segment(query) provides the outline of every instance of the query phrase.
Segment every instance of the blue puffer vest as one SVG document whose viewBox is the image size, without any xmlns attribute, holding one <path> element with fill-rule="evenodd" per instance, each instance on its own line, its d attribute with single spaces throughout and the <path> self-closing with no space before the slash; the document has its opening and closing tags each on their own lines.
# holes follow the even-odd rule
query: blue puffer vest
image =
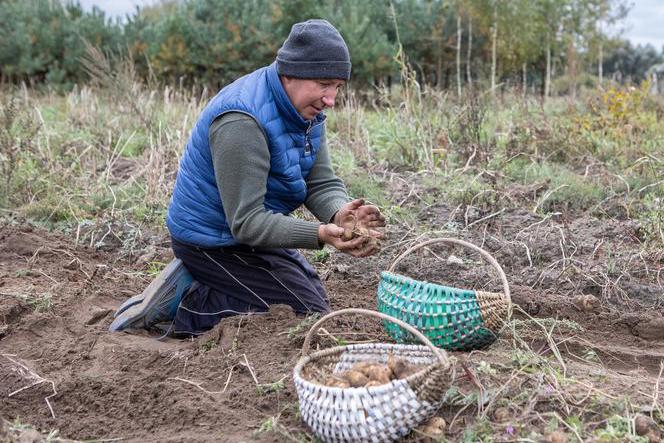
<svg viewBox="0 0 664 443">
<path fill-rule="evenodd" d="M 224 87 L 208 104 L 201 114 L 192 132 L 181 161 L 172 198 L 168 209 L 167 224 L 170 233 L 176 240 L 201 247 L 219 247 L 237 244 L 226 220 L 215 177 L 209 142 L 209 129 L 212 122 L 219 116 L 227 112 L 243 112 L 253 117 L 265 133 L 270 153 L 270 167 L 264 204 L 266 209 L 278 213 L 289 214 L 306 200 L 307 190 L 305 182 L 316 159 L 325 116 L 320 113 L 314 120 L 306 121 L 301 117 L 291 103 L 280 81 L 275 65 L 272 64 L 247 75 Z"/>
</svg>

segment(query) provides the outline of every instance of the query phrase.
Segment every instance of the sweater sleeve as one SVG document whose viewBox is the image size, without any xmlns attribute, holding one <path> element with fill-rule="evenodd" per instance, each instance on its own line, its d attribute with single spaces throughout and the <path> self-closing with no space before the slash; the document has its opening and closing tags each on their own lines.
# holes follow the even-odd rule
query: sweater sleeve
<svg viewBox="0 0 664 443">
<path fill-rule="evenodd" d="M 259 125 L 252 117 L 242 113 L 233 112 L 224 114 L 216 119 L 211 125 L 209 133 L 209 141 L 215 175 L 227 222 L 235 239 L 240 243 L 253 246 L 319 249 L 318 232 L 319 223 L 302 220 L 267 210 L 263 204 L 267 189 L 267 181 L 270 165 L 270 154 L 266 139 Z"/>
<path fill-rule="evenodd" d="M 336 176 L 332 167 L 326 137 L 324 131 L 321 140 L 321 145 L 315 162 L 306 181 L 308 189 L 308 195 L 305 201 L 305 205 L 314 216 L 324 223 L 329 223 L 338 210 L 346 203 L 350 200 L 345 187 L 341 179 Z"/>
</svg>

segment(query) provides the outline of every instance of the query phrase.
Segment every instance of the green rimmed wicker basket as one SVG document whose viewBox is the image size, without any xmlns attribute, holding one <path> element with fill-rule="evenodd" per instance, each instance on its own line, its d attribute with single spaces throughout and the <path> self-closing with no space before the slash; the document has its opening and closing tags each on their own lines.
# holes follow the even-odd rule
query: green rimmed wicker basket
<svg viewBox="0 0 664 443">
<path fill-rule="evenodd" d="M 381 273 L 381 277 L 378 288 L 378 311 L 403 321 L 414 327 L 428 338 L 435 346 L 449 350 L 462 351 L 484 348 L 496 340 L 499 332 L 511 314 L 511 303 L 510 290 L 505 273 L 494 257 L 484 250 L 463 240 L 448 238 L 440 238 L 426 241 L 412 247 L 396 258 L 388 270 Z M 477 252 L 496 269 L 503 285 L 503 293 L 497 293 L 455 288 L 413 279 L 393 272 L 397 264 L 409 254 L 416 250 L 427 246 L 441 243 L 461 246 Z M 413 342 L 412 335 L 396 324 L 384 322 L 384 326 L 388 334 L 399 343 Z"/>
</svg>

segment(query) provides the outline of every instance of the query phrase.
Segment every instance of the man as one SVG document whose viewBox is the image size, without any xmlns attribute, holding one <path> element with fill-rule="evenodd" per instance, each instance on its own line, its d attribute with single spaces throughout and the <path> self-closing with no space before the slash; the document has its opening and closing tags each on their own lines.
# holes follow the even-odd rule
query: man
<svg viewBox="0 0 664 443">
<path fill-rule="evenodd" d="M 222 89 L 206 106 L 194 127 L 181 162 L 167 218 L 175 258 L 142 294 L 131 298 L 121 305 L 111 326 L 110 331 L 160 326 L 175 334 L 198 334 L 213 327 L 223 317 L 242 313 L 266 311 L 272 303 L 288 304 L 298 313 L 326 312 L 329 308 L 327 296 L 314 269 L 295 248 L 318 249 L 328 244 L 355 257 L 364 257 L 378 252 L 378 243 L 371 238 L 379 238 L 381 233 L 372 229 L 386 225 L 378 208 L 358 200 L 349 201 L 343 182 L 333 174 L 325 138 L 325 109 L 333 107 L 338 91 L 350 77 L 351 65 L 348 49 L 339 32 L 326 20 L 310 20 L 294 25 L 272 64 L 248 74 Z M 370 233 L 349 239 L 342 226 L 346 220 L 352 220 Z M 288 215 L 303 203 L 320 223 L 293 218 Z"/>
</svg>

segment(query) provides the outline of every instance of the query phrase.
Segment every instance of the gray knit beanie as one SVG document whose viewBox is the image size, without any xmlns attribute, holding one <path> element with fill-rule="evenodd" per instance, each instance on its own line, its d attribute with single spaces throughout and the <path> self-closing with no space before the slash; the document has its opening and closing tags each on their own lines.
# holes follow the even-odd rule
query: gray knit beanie
<svg viewBox="0 0 664 443">
<path fill-rule="evenodd" d="M 351 71 L 350 55 L 346 44 L 339 32 L 327 20 L 317 19 L 312 19 L 307 21 L 294 24 L 288 37 L 278 51 L 276 61 L 278 74 L 285 76 L 310 79 L 338 79 L 349 80 Z"/>
</svg>

